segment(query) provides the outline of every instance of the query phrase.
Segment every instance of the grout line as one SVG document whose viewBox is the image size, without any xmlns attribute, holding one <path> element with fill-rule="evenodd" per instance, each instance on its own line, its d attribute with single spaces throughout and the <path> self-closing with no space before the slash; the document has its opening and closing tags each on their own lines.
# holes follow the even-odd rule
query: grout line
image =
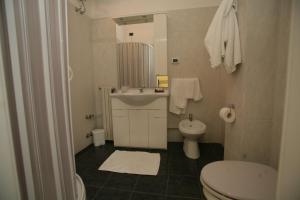
<svg viewBox="0 0 300 200">
<path fill-rule="evenodd" d="M 110 179 L 112 175 L 111 173 L 110 173 L 107 178 L 107 180 L 105 180 L 103 184 L 100 188 L 100 190 L 102 190 L 108 182 Z"/>
<path fill-rule="evenodd" d="M 137 193 L 150 195 L 159 196 L 165 196 L 164 193 L 158 194 L 159 193 L 154 193 L 139 191 L 134 190 L 131 192 Z"/>
<path fill-rule="evenodd" d="M 92 200 L 94 200 L 97 196 L 100 190 L 102 190 L 102 188 L 100 189 L 99 187 L 95 194 L 92 198 Z"/>
<path fill-rule="evenodd" d="M 130 196 L 129 200 L 131 200 L 136 187 L 138 182 L 140 178 L 140 176 L 138 176 L 132 190 Z"/>
<path fill-rule="evenodd" d="M 129 200 L 132 200 L 133 195 L 133 191 L 131 191 L 129 198 Z"/>
<path fill-rule="evenodd" d="M 104 187 L 104 186 L 109 180 L 111 176 L 111 174 L 109 174 L 107 180 L 106 179 L 101 187 L 90 185 L 89 186 L 97 188 L 97 191 L 92 199 L 93 200 L 96 198 L 99 193 Z"/>
<path fill-rule="evenodd" d="M 132 192 L 132 190 L 125 189 L 121 189 L 112 187 L 104 187 L 101 189 L 106 189 L 117 190 L 125 192 Z"/>
<path fill-rule="evenodd" d="M 184 196 L 172 195 L 166 195 L 166 197 L 172 197 L 184 199 L 191 200 L 201 200 L 201 196 L 198 197 L 200 198 L 188 197 Z"/>
<path fill-rule="evenodd" d="M 166 187 L 164 193 L 164 197 L 168 196 L 167 195 L 167 193 L 169 185 L 169 180 L 170 176 L 168 168 L 167 170 L 168 170 L 167 174 L 167 178 Z"/>
<path fill-rule="evenodd" d="M 92 184 L 86 184 L 91 187 L 98 188 L 97 189 L 93 198 L 91 199 L 95 199 L 104 188 L 128 192 L 130 195 L 129 200 L 133 198 L 133 193 L 138 193 L 148 195 L 153 195 L 163 197 L 173 197 L 182 199 L 191 200 L 201 199 L 202 196 L 200 194 L 199 198 L 194 197 L 182 196 L 172 195 L 168 194 L 169 187 L 170 181 L 170 177 L 184 177 L 195 178 L 198 180 L 199 176 L 198 172 L 201 172 L 201 168 L 197 160 L 197 175 L 189 174 L 180 175 L 172 172 L 171 167 L 172 169 L 172 161 L 181 160 L 184 162 L 186 160 L 179 159 L 175 159 L 178 157 L 172 157 L 173 154 L 177 154 L 176 151 L 171 151 L 170 149 L 163 152 L 163 154 L 166 155 L 166 174 L 159 174 L 166 177 L 166 183 L 165 190 L 162 191 L 162 193 L 152 193 L 148 192 L 136 191 L 138 183 L 142 176 L 138 176 L 136 179 L 132 189 L 129 190 L 125 189 L 114 188 L 114 186 L 110 187 L 106 187 L 111 179 L 114 173 L 110 173 L 107 178 L 100 187 Z M 76 155 L 76 160 L 75 160 L 77 164 L 84 163 L 87 159 L 89 162 L 89 155 L 95 155 L 94 151 L 91 151 L 92 147 L 89 146 L 83 151 Z M 208 157 L 214 157 L 219 156 L 219 149 L 215 149 L 215 147 L 206 145 L 205 148 L 208 153 L 209 153 Z M 103 149 L 105 156 L 111 149 L 111 145 L 107 144 Z M 85 168 L 85 166 L 81 173 L 85 175 L 89 167 Z M 201 187 L 201 182 L 197 181 L 197 185 Z M 112 147 L 113 151 L 117 148 Z M 208 158 L 205 155 L 204 160 Z M 162 152 L 154 152 L 161 154 Z M 106 156 L 108 157 L 111 152 Z M 148 151 L 151 152 L 151 150 Z"/>
</svg>

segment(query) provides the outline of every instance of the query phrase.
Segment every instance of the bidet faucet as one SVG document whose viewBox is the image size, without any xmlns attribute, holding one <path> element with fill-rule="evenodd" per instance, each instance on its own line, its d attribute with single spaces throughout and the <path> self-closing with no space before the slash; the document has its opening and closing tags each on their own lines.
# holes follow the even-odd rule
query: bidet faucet
<svg viewBox="0 0 300 200">
<path fill-rule="evenodd" d="M 193 114 L 189 113 L 188 117 L 189 119 L 189 121 L 193 121 Z"/>
</svg>

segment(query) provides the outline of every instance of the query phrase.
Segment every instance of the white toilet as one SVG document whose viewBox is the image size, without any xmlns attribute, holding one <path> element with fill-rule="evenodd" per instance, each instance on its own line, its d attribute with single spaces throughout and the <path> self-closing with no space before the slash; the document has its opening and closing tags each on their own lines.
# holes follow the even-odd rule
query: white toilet
<svg viewBox="0 0 300 200">
<path fill-rule="evenodd" d="M 185 154 L 188 158 L 195 159 L 199 158 L 200 154 L 198 143 L 198 138 L 199 140 L 200 136 L 204 134 L 206 130 L 206 125 L 200 121 L 198 120 L 193 120 L 190 118 L 191 119 L 187 119 L 180 121 L 179 125 L 179 129 L 182 134 L 184 138 L 184 144 L 183 149 L 185 153 Z"/>
<path fill-rule="evenodd" d="M 76 183 L 77 193 L 77 200 L 86 200 L 86 193 L 84 184 L 81 178 L 77 173 L 75 176 Z"/>
<path fill-rule="evenodd" d="M 276 170 L 268 166 L 256 163 L 240 161 L 219 161 L 208 164 L 201 170 L 200 180 L 203 186 L 203 193 L 207 200 L 274 200 L 275 197 L 277 174 Z"/>
</svg>

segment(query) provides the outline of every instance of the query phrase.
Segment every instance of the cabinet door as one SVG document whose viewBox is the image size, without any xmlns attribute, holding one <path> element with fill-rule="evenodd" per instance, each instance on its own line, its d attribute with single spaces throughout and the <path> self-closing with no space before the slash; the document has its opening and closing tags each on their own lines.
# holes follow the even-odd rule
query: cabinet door
<svg viewBox="0 0 300 200">
<path fill-rule="evenodd" d="M 167 149 L 167 122 L 166 111 L 162 110 L 158 110 L 156 111 L 149 111 L 149 147 L 152 148 L 158 148 Z"/>
<path fill-rule="evenodd" d="M 117 146 L 130 146 L 129 124 L 128 111 L 126 110 L 113 110 L 112 116 L 113 120 L 113 131 L 114 145 Z"/>
<path fill-rule="evenodd" d="M 134 147 L 148 147 L 148 114 L 147 110 L 129 110 L 130 132 L 130 145 Z"/>
</svg>

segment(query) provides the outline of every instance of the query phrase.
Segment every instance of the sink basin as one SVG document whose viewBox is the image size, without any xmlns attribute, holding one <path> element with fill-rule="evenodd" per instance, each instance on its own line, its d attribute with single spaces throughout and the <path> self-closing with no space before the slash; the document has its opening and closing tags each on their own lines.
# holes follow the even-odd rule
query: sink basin
<svg viewBox="0 0 300 200">
<path fill-rule="evenodd" d="M 206 129 L 206 125 L 202 122 L 198 120 L 193 120 L 191 121 L 187 119 L 186 120 L 182 120 L 179 124 L 179 128 L 180 130 L 184 135 L 184 136 L 188 134 L 188 136 L 197 135 L 204 133 Z"/>
<path fill-rule="evenodd" d="M 124 102 L 124 103 L 132 105 L 143 105 L 151 103 L 151 102 L 160 97 L 167 96 L 169 95 L 168 90 L 166 90 L 162 93 L 155 93 L 154 89 L 152 88 L 144 88 L 142 93 L 139 89 L 135 88 L 132 88 L 125 92 L 119 91 L 115 92 L 117 93 L 112 93 L 109 95 L 113 98 L 117 98 Z"/>
</svg>

